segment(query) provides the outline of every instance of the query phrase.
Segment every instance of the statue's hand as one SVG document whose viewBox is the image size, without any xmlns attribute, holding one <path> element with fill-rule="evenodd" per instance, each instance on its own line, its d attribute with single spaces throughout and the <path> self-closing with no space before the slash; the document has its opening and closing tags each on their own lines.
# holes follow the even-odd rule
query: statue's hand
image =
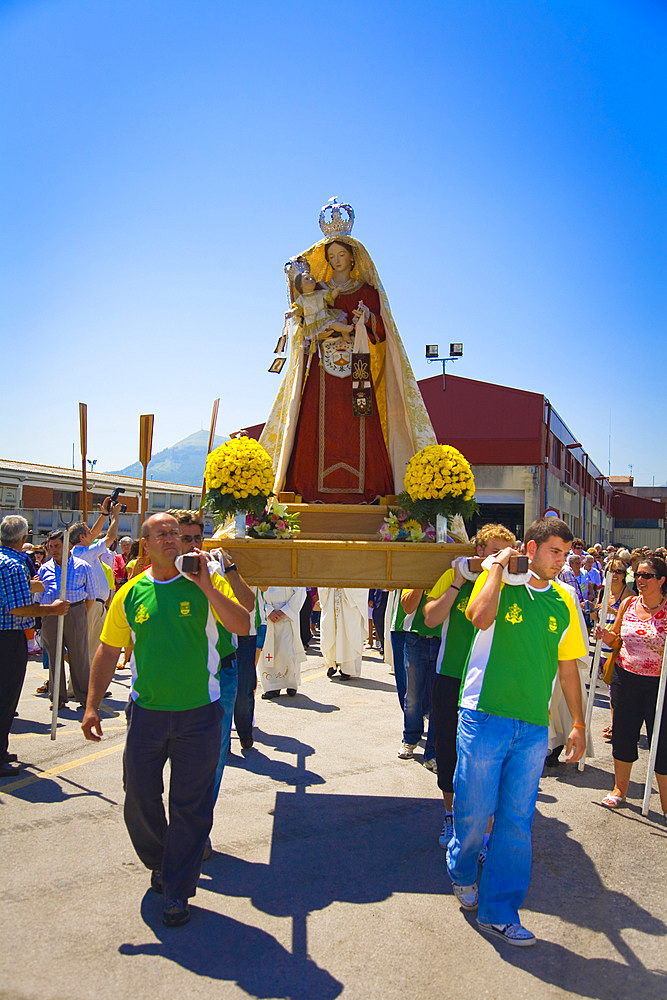
<svg viewBox="0 0 667 1000">
<path fill-rule="evenodd" d="M 370 321 L 370 310 L 364 303 L 360 301 L 357 308 L 353 312 L 353 317 L 356 324 L 361 318 L 366 325 Z"/>
</svg>

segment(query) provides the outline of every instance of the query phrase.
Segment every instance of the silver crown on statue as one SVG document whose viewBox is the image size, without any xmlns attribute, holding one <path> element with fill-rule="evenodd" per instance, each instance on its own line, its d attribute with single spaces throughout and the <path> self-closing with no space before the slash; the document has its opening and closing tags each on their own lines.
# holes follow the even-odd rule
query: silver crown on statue
<svg viewBox="0 0 667 1000">
<path fill-rule="evenodd" d="M 319 217 L 319 224 L 322 231 L 326 237 L 349 235 L 354 225 L 355 215 L 351 206 L 347 204 L 339 204 L 336 197 L 329 199 L 328 204 L 322 207 Z M 341 214 L 342 209 L 346 214 L 347 218 L 343 218 Z"/>
<path fill-rule="evenodd" d="M 310 273 L 310 266 L 307 260 L 301 255 L 299 255 L 287 261 L 284 267 L 285 272 L 290 280 L 293 282 L 298 273 Z"/>
</svg>

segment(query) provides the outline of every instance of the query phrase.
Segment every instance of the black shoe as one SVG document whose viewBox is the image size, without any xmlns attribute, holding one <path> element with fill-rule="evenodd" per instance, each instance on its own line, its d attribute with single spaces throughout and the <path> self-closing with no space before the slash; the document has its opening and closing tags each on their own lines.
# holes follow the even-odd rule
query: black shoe
<svg viewBox="0 0 667 1000">
<path fill-rule="evenodd" d="M 162 919 L 164 925 L 168 927 L 178 927 L 187 923 L 190 919 L 190 910 L 186 899 L 178 899 L 168 900 L 163 910 Z"/>
<path fill-rule="evenodd" d="M 261 697 L 264 700 L 272 699 L 277 698 L 280 694 L 280 690 L 274 690 L 272 691 L 268 691 L 263 693 Z"/>
<path fill-rule="evenodd" d="M 0 766 L 0 777 L 12 777 L 16 776 L 20 774 L 20 768 L 16 764 L 8 763 L 2 763 Z"/>
<path fill-rule="evenodd" d="M 351 675 L 343 672 L 341 670 L 340 675 L 340 680 L 346 681 L 350 679 Z"/>
<path fill-rule="evenodd" d="M 292 697 L 296 696 L 297 692 L 297 689 L 291 688 L 287 688 L 286 691 L 288 696 Z"/>
<path fill-rule="evenodd" d="M 11 753 L 6 753 L 0 762 L 1 763 L 6 763 L 17 762 L 18 758 L 17 754 Z"/>
<path fill-rule="evenodd" d="M 242 750 L 248 750 L 254 746 L 254 740 L 252 736 L 247 737 L 240 737 L 240 745 Z"/>
<path fill-rule="evenodd" d="M 155 892 L 162 895 L 163 891 L 162 875 L 161 870 L 156 869 L 151 872 L 151 877 L 150 888 Z"/>
<path fill-rule="evenodd" d="M 336 666 L 332 666 L 327 669 L 327 677 L 332 678 L 336 673 L 338 668 Z"/>
</svg>

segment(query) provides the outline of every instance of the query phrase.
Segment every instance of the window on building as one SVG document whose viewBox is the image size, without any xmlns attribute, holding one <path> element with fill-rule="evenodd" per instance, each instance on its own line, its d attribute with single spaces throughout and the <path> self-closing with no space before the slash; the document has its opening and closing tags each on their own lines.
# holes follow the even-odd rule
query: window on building
<svg viewBox="0 0 667 1000">
<path fill-rule="evenodd" d="M 59 490 L 53 490 L 53 509 L 66 510 L 78 510 L 78 492 Z"/>
<path fill-rule="evenodd" d="M 150 505 L 152 510 L 157 511 L 165 511 L 168 507 L 167 501 L 168 499 L 168 495 L 164 493 L 152 493 L 150 499 Z"/>
<path fill-rule="evenodd" d="M 662 528 L 663 523 L 661 519 L 641 518 L 615 518 L 615 528 L 634 528 L 655 529 Z"/>
<path fill-rule="evenodd" d="M 0 506 L 5 507 L 12 508 L 16 507 L 18 500 L 18 487 L 14 486 L 5 486 L 0 488 Z"/>
</svg>

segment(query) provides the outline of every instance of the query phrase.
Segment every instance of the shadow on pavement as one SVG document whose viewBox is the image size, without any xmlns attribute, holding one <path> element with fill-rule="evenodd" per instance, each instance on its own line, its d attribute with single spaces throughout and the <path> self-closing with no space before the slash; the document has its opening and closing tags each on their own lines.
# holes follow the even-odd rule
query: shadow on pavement
<svg viewBox="0 0 667 1000">
<path fill-rule="evenodd" d="M 144 921 L 159 940 L 141 945 L 124 944 L 119 947 L 119 953 L 126 956 L 143 955 L 163 957 L 202 977 L 234 982 L 251 996 L 259 998 L 284 998 L 288 1000 L 332 1000 L 342 993 L 343 985 L 306 956 L 291 954 L 268 933 L 228 917 L 192 906 L 192 918 L 190 924 L 178 929 L 166 929 L 161 922 L 162 901 L 149 890 L 142 901 L 141 912 Z"/>
</svg>

